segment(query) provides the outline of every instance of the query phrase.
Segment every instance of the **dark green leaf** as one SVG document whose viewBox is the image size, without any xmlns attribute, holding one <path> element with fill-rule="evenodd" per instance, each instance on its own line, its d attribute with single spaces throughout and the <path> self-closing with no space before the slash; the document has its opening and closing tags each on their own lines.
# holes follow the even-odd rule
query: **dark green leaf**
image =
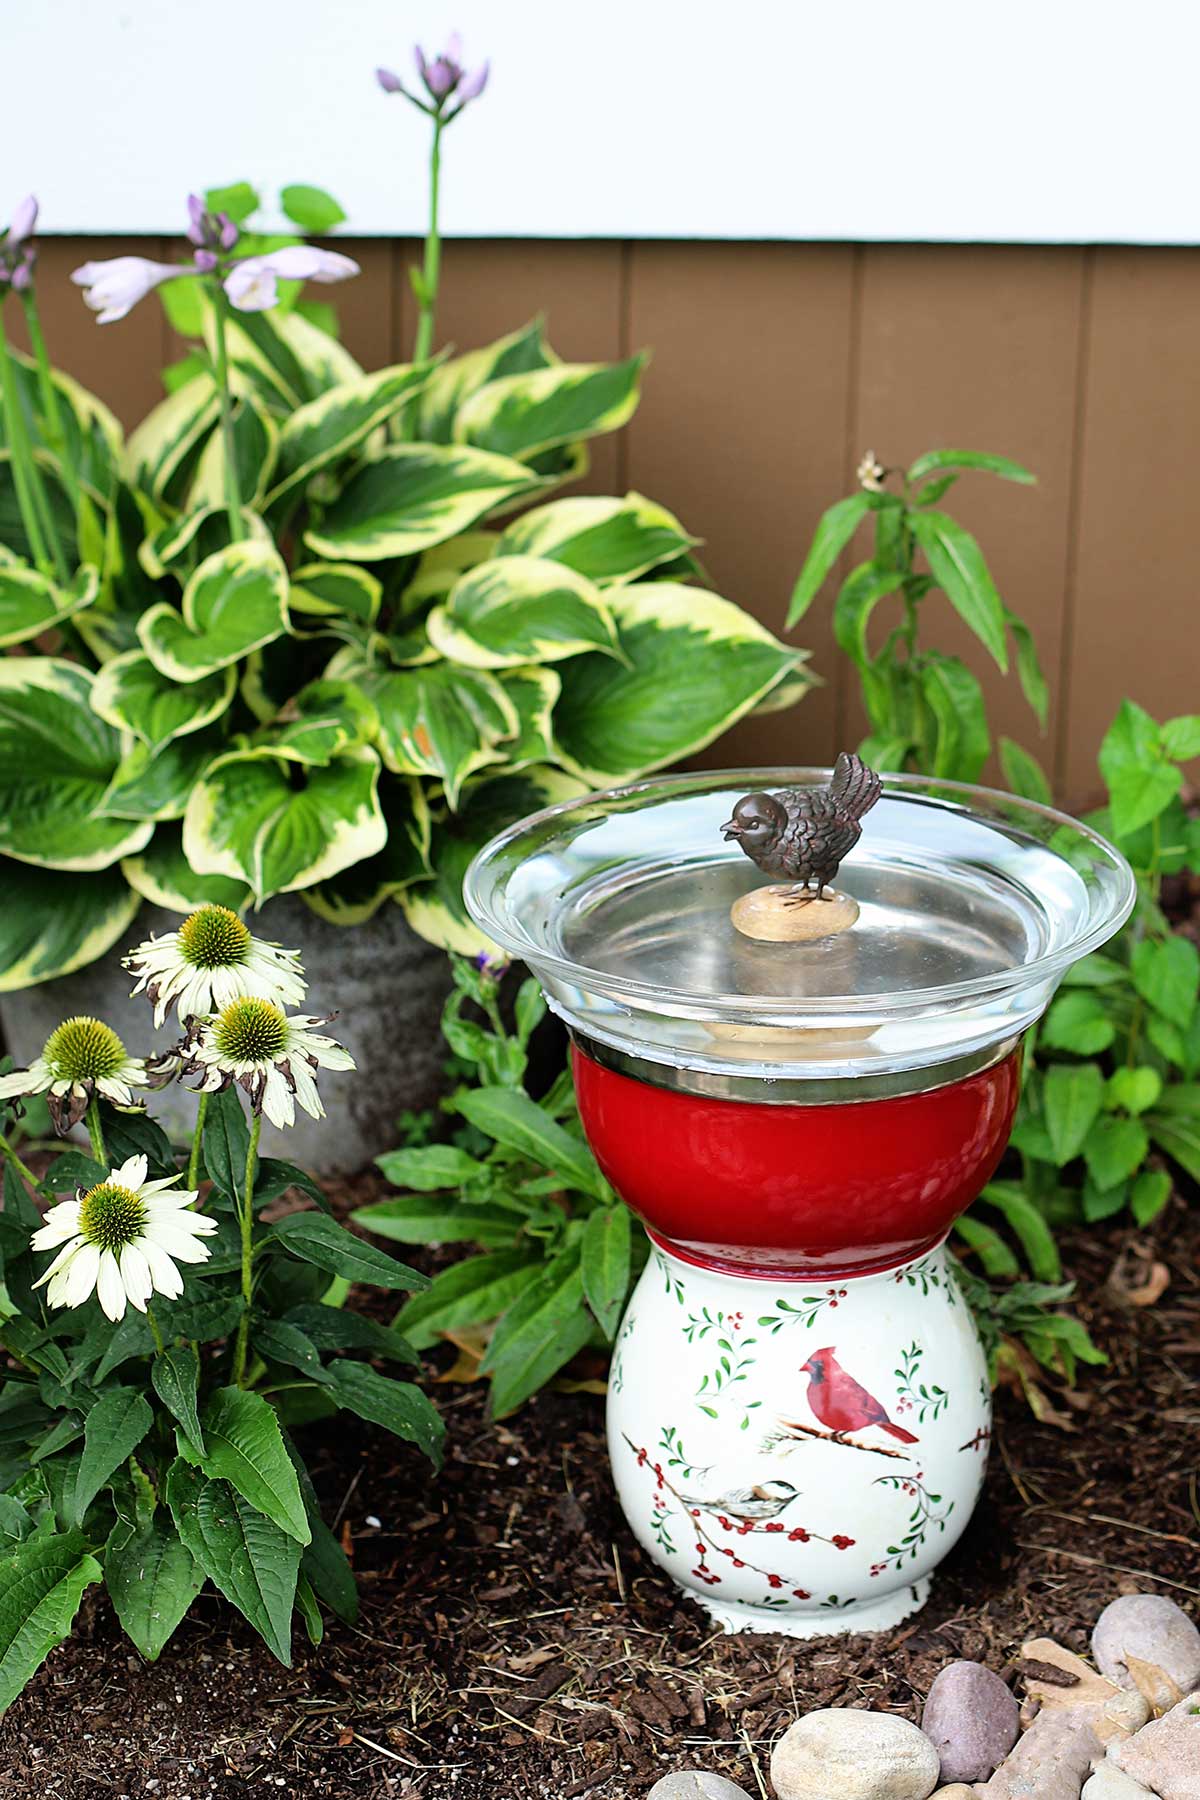
<svg viewBox="0 0 1200 1800">
<path fill-rule="evenodd" d="M 81 1524 L 91 1502 L 114 1473 L 135 1450 L 155 1422 L 153 1412 L 143 1395 L 131 1388 L 119 1388 L 103 1395 L 90 1410 L 85 1421 L 84 1446 L 75 1481 L 74 1502 L 75 1522 Z"/>
<path fill-rule="evenodd" d="M 1063 1050 L 1082 1056 L 1094 1056 L 1110 1046 L 1115 1036 L 1115 1028 L 1102 1003 L 1088 990 L 1073 990 L 1059 997 L 1052 1003 L 1042 1027 L 1041 1040 L 1044 1047 Z"/>
<path fill-rule="evenodd" d="M 292 1189 L 304 1194 L 326 1213 L 330 1211 L 329 1202 L 319 1184 L 311 1175 L 287 1161 L 262 1157 L 257 1164 L 254 1191 L 254 1204 L 256 1212 Z"/>
<path fill-rule="evenodd" d="M 427 1291 L 408 1302 L 397 1316 L 396 1325 L 418 1350 L 432 1345 L 443 1332 L 493 1320 L 536 1280 L 543 1263 L 538 1252 L 522 1248 L 469 1258 L 437 1274 Z"/>
<path fill-rule="evenodd" d="M 354 1223 L 385 1238 L 404 1243 L 443 1243 L 473 1241 L 486 1246 L 500 1246 L 512 1242 L 524 1222 L 522 1216 L 498 1207 L 467 1204 L 454 1196 L 414 1194 L 388 1200 L 357 1209 L 350 1216 Z"/>
<path fill-rule="evenodd" d="M 87 1540 L 77 1530 L 51 1536 L 40 1531 L 18 1544 L 0 1559 L 0 1714 L 10 1705 L 52 1649 L 67 1636 L 85 1588 L 101 1579 L 101 1566 L 88 1552 Z"/>
<path fill-rule="evenodd" d="M 455 1103 L 459 1111 L 481 1132 L 562 1176 L 565 1183 L 595 1197 L 603 1198 L 608 1190 L 588 1147 L 564 1129 L 522 1091 L 497 1087 L 483 1087 L 458 1094 Z"/>
<path fill-rule="evenodd" d="M 945 470 L 965 470 L 988 472 L 1021 484 L 1035 484 L 1037 478 L 1020 464 L 1009 458 L 998 455 L 964 450 L 947 449 L 927 453 L 916 459 L 907 471 L 907 478 L 910 483 L 921 481 L 926 475 Z"/>
<path fill-rule="evenodd" d="M 993 1182 L 984 1188 L 982 1198 L 997 1208 L 1002 1214 L 1020 1242 L 1032 1273 L 1038 1281 L 1058 1282 L 1062 1274 L 1061 1262 L 1053 1236 L 1043 1216 L 1034 1203 L 1017 1187 L 1010 1183 Z"/>
<path fill-rule="evenodd" d="M 1018 796 L 1045 805 L 1052 805 L 1052 795 L 1048 780 L 1036 758 L 1010 738 L 1002 736 L 999 741 L 999 755 L 1005 781 L 1009 789 Z"/>
<path fill-rule="evenodd" d="M 295 1601 L 296 1610 L 303 1621 L 309 1641 L 315 1646 L 321 1643 L 324 1633 L 324 1624 L 312 1588 L 302 1568 L 297 1581 Z"/>
<path fill-rule="evenodd" d="M 936 721 L 937 733 L 932 772 L 937 776 L 968 781 L 976 781 L 991 749 L 983 694 L 978 680 L 958 659 L 929 653 L 919 673 L 921 691 Z"/>
<path fill-rule="evenodd" d="M 120 1521 L 109 1540 L 104 1559 L 104 1579 L 119 1620 L 142 1657 L 155 1662 L 202 1587 L 205 1575 L 170 1523 L 158 1517 L 136 1532 Z"/>
<path fill-rule="evenodd" d="M 1084 1148 L 1084 1155 L 1089 1173 L 1098 1188 L 1104 1190 L 1124 1182 L 1139 1169 L 1149 1152 L 1149 1139 L 1145 1127 L 1136 1119 L 1108 1116 L 1097 1122 L 1090 1132 Z"/>
<path fill-rule="evenodd" d="M 1043 1084 L 1043 1101 L 1046 1125 L 1056 1161 L 1061 1167 L 1081 1153 L 1089 1131 L 1102 1111 L 1104 1082 L 1100 1068 L 1094 1063 L 1077 1064 L 1053 1064 L 1047 1069 Z"/>
<path fill-rule="evenodd" d="M 341 1359 L 330 1364 L 328 1370 L 330 1389 L 340 1405 L 361 1417 L 418 1446 L 437 1468 L 441 1466 L 445 1425 L 427 1396 L 416 1386 L 384 1376 L 367 1364 Z"/>
<path fill-rule="evenodd" d="M 1131 962 L 1134 984 L 1140 994 L 1158 1012 L 1182 1030 L 1187 1029 L 1196 1010 L 1197 994 L 1200 989 L 1200 953 L 1191 941 L 1181 936 L 1173 935 L 1163 940 L 1145 939 L 1134 946 Z"/>
<path fill-rule="evenodd" d="M 880 568 L 872 561 L 860 565 L 849 575 L 839 591 L 833 613 L 833 629 L 838 646 L 862 669 L 870 660 L 867 638 L 867 629 L 872 611 L 879 602 L 902 586 L 905 574 L 899 570 Z"/>
<path fill-rule="evenodd" d="M 265 1361 L 281 1363 L 296 1369 L 321 1385 L 329 1380 L 314 1344 L 299 1327 L 292 1323 L 267 1317 L 255 1320 L 251 1328 L 251 1342 L 256 1351 Z"/>
<path fill-rule="evenodd" d="M 239 1199 L 243 1194 L 246 1176 L 246 1161 L 249 1145 L 249 1130 L 236 1086 L 232 1085 L 223 1091 L 210 1094 L 203 1130 L 202 1147 L 205 1169 L 219 1190 L 230 1198 Z"/>
<path fill-rule="evenodd" d="M 976 539 L 945 512 L 929 511 L 910 514 L 910 526 L 929 563 L 932 574 L 966 624 L 982 642 L 1003 671 L 1008 665 L 1004 612 L 1000 598 Z"/>
<path fill-rule="evenodd" d="M 419 1361 L 413 1348 L 399 1332 L 365 1315 L 331 1306 L 313 1303 L 297 1305 L 289 1310 L 284 1322 L 296 1326 L 320 1352 L 360 1349 L 398 1361 L 415 1363 Z"/>
<path fill-rule="evenodd" d="M 1049 688 L 1040 664 L 1032 632 L 1020 617 L 1005 606 L 1004 613 L 1005 621 L 1016 645 L 1016 664 L 1020 686 L 1041 727 L 1045 727 L 1049 703 Z"/>
<path fill-rule="evenodd" d="M 264 1241 L 276 1244 L 290 1254 L 347 1280 L 389 1289 L 419 1291 L 430 1285 L 426 1277 L 357 1238 L 330 1218 L 318 1213 L 295 1213 L 272 1224 Z"/>
<path fill-rule="evenodd" d="M 597 1207 L 589 1216 L 584 1227 L 581 1250 L 581 1271 L 584 1294 L 588 1305 L 609 1341 L 614 1337 L 628 1288 L 631 1265 L 631 1224 L 629 1212 L 623 1204 Z"/>
<path fill-rule="evenodd" d="M 847 545 L 870 508 L 871 496 L 863 491 L 849 496 L 828 509 L 819 522 L 811 545 L 793 590 L 785 628 L 790 629 L 802 619 L 824 582 L 842 550 Z"/>
<path fill-rule="evenodd" d="M 197 1350 L 190 1344 L 170 1346 L 156 1356 L 151 1368 L 152 1384 L 157 1395 L 200 1453 L 204 1453 L 205 1445 L 197 1409 L 200 1368 Z"/>
<path fill-rule="evenodd" d="M 46 1171 L 45 1182 L 57 1192 L 73 1191 L 80 1188 L 85 1190 L 105 1180 L 110 1170 L 79 1152 L 69 1151 L 55 1159 Z"/>
<path fill-rule="evenodd" d="M 1135 1220 L 1139 1227 L 1144 1227 L 1159 1215 L 1169 1200 L 1172 1189 L 1171 1177 L 1163 1170 L 1145 1170 L 1135 1178 L 1130 1195 L 1130 1206 Z"/>
<path fill-rule="evenodd" d="M 286 1666 L 291 1667 L 291 1621 L 301 1554 L 300 1544 L 257 1511 L 224 1480 L 211 1480 L 181 1459 L 173 1464 L 167 1476 L 166 1495 L 180 1538 L 208 1578 L 261 1634 L 276 1658 Z"/>
<path fill-rule="evenodd" d="M 517 1408 L 552 1377 L 591 1338 L 592 1318 L 586 1309 L 578 1249 L 558 1254 L 535 1278 L 499 1320 L 480 1368 L 492 1377 L 491 1405 L 495 1417 L 502 1417 Z"/>
<path fill-rule="evenodd" d="M 277 1416 L 268 1402 L 259 1395 L 234 1387 L 224 1387 L 214 1391 L 203 1413 L 204 1451 L 182 1438 L 179 1451 L 213 1480 L 226 1480 L 254 1508 L 302 1545 L 309 1541 L 308 1526 L 293 1467 L 285 1449 Z"/>
<path fill-rule="evenodd" d="M 341 1545 L 323 1521 L 318 1500 L 303 1460 L 291 1439 L 285 1435 L 285 1444 L 296 1471 L 312 1534 L 312 1542 L 304 1550 L 301 1563 L 302 1571 L 316 1593 L 337 1616 L 349 1624 L 355 1624 L 358 1616 L 358 1595 L 354 1574 Z"/>
<path fill-rule="evenodd" d="M 434 1145 L 421 1148 L 395 1150 L 377 1158 L 377 1165 L 388 1179 L 397 1187 L 425 1192 L 456 1188 L 483 1172 L 483 1164 L 462 1150 L 450 1145 Z"/>
</svg>

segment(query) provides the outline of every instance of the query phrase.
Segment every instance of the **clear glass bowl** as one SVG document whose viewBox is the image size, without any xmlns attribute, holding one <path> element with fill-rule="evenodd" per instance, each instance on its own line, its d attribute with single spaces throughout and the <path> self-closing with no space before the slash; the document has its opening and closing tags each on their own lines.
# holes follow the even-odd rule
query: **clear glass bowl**
<svg viewBox="0 0 1200 1800">
<path fill-rule="evenodd" d="M 856 925 L 839 936 L 796 945 L 745 939 L 729 921 L 731 902 L 768 879 L 720 831 L 736 797 L 749 791 L 825 783 L 826 768 L 701 772 L 654 779 L 550 807 L 498 835 L 477 855 L 465 879 L 466 907 L 486 935 L 536 972 L 550 1003 L 585 1048 L 616 1066 L 695 1091 L 749 1095 L 757 1084 L 774 1084 L 777 1101 L 850 1098 L 840 1083 L 855 1080 L 854 1099 L 913 1089 L 912 1071 L 966 1070 L 1012 1043 L 1042 1013 L 1065 969 L 1118 931 L 1134 904 L 1135 882 L 1125 859 L 1096 833 L 1059 812 L 982 787 L 890 775 L 836 881 L 861 907 Z"/>
</svg>

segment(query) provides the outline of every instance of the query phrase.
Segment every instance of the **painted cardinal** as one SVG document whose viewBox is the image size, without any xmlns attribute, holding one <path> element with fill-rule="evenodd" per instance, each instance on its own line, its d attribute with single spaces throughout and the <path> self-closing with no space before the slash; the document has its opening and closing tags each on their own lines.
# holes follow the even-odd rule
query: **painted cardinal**
<svg viewBox="0 0 1200 1800">
<path fill-rule="evenodd" d="M 768 1520 L 777 1517 L 798 1495 L 799 1491 L 790 1483 L 780 1480 L 771 1480 L 750 1487 L 731 1490 L 723 1496 L 711 1500 L 685 1494 L 679 1496 L 687 1506 L 716 1515 L 724 1515 L 742 1522 Z"/>
<path fill-rule="evenodd" d="M 919 1441 L 914 1435 L 892 1422 L 882 1404 L 839 1365 L 832 1346 L 814 1352 L 800 1370 L 809 1376 L 808 1403 L 815 1417 L 836 1434 L 842 1435 L 876 1426 L 903 1443 L 912 1444 Z"/>
<path fill-rule="evenodd" d="M 843 752 L 837 757 L 831 783 L 813 788 L 788 787 L 775 793 L 753 792 L 740 798 L 730 819 L 721 828 L 727 841 L 736 840 L 745 854 L 766 874 L 787 877 L 798 885 L 788 903 L 802 904 L 824 898 L 823 888 L 835 878 L 840 863 L 861 837 L 861 819 L 880 797 L 881 779 L 856 756 Z M 811 883 L 816 882 L 815 896 L 808 891 Z"/>
</svg>

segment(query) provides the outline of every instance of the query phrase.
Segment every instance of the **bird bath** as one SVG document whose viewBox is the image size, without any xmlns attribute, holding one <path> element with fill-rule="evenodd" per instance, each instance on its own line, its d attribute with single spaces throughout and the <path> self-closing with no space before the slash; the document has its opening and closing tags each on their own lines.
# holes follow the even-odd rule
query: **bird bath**
<svg viewBox="0 0 1200 1800">
<path fill-rule="evenodd" d="M 465 900 L 479 927 L 536 972 L 551 1007 L 568 1025 L 582 1123 L 605 1176 L 646 1225 L 652 1250 L 617 1334 L 609 1386 L 608 1433 L 617 1490 L 632 1528 L 650 1554 L 726 1628 L 812 1635 L 888 1628 L 923 1604 L 932 1571 L 965 1528 L 981 1485 L 990 1434 L 990 1396 L 982 1348 L 943 1245 L 953 1223 L 991 1176 L 1008 1140 L 1019 1092 L 1021 1042 L 1071 964 L 1106 941 L 1128 917 L 1136 890 L 1127 864 L 1103 839 L 1060 813 L 982 788 L 890 775 L 837 882 L 859 911 L 841 935 L 796 944 L 750 940 L 731 925 L 731 905 L 767 879 L 721 832 L 737 794 L 828 782 L 827 769 L 714 772 L 658 779 L 551 807 L 491 840 L 467 873 Z"/>
</svg>

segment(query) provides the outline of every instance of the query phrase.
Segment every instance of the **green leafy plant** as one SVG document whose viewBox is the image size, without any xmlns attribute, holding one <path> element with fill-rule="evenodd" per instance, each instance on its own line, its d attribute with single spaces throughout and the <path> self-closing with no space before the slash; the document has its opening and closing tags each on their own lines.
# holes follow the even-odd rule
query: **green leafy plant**
<svg viewBox="0 0 1200 1800">
<path fill-rule="evenodd" d="M 977 539 L 938 504 L 964 471 L 984 471 L 1024 485 L 1035 478 L 1019 464 L 1002 456 L 962 450 L 938 450 L 920 456 L 905 470 L 883 468 L 869 451 L 859 469 L 859 489 L 823 514 L 794 589 L 787 621 L 789 629 L 802 619 L 861 525 L 873 520 L 875 539 L 873 556 L 856 566 L 841 585 L 832 613 L 836 641 L 857 669 L 871 733 L 859 748 L 863 758 L 888 771 L 915 770 L 957 780 L 976 781 L 992 748 L 985 703 L 977 677 L 961 659 L 921 644 L 924 602 L 939 590 L 1003 672 L 1008 670 L 1011 650 L 1021 687 L 1041 727 L 1045 726 L 1048 692 L 1029 627 L 1002 601 Z M 1037 787 L 1039 799 L 1049 796 L 1035 758 L 1007 737 L 998 746 L 1006 777 L 1018 792 Z M 902 617 L 873 651 L 868 632 L 875 608 L 885 601 L 899 601 Z"/>
<path fill-rule="evenodd" d="M 1164 878 L 1200 869 L 1200 824 L 1182 806 L 1182 764 L 1200 754 L 1200 715 L 1187 715 L 1159 724 L 1139 706 L 1125 700 L 1103 742 L 1099 758 L 1110 801 L 1087 821 L 1115 841 L 1129 859 L 1138 880 L 1138 902 L 1129 924 L 1104 952 L 1089 956 L 1067 975 L 1027 1054 L 1022 1106 L 1012 1141 L 1023 1163 L 1020 1184 L 997 1184 L 988 1193 L 1029 1222 L 1100 1221 L 1128 1208 L 1137 1224 L 1147 1225 L 1160 1213 L 1172 1193 L 1174 1169 L 1200 1182 L 1200 954 L 1192 940 L 1173 931 L 1161 905 Z M 1034 1260 L 1039 1231 L 1024 1239 L 1034 1272 L 1056 1279 L 1048 1247 Z M 1004 1253 L 975 1226 L 976 1246 L 995 1271 L 1004 1272 Z"/>
<path fill-rule="evenodd" d="M 357 271 L 348 256 L 251 228 L 259 197 L 245 182 L 189 202 L 190 262 L 121 258 L 76 272 L 102 322 L 120 317 L 154 288 L 193 349 L 170 373 L 168 394 L 124 443 L 109 414 L 46 364 L 0 349 L 5 437 L 0 452 L 0 647 L 17 648 L 0 666 L 0 992 L 46 980 L 90 962 L 124 934 L 142 898 L 182 913 L 208 901 L 240 909 L 295 891 L 324 919 L 353 926 L 391 902 L 431 941 L 469 953 L 483 945 L 461 905 L 461 874 L 474 851 L 500 826 L 546 803 L 655 770 L 700 748 L 755 706 L 788 704 L 809 685 L 803 661 L 733 604 L 695 585 L 694 539 L 668 511 L 642 496 L 547 498 L 587 469 L 587 440 L 623 426 L 637 405 L 644 356 L 612 365 L 561 363 L 537 321 L 485 348 L 365 372 L 329 332 L 331 314 L 296 299 L 303 281 L 339 282 Z M 294 220 L 327 230 L 337 205 L 315 188 L 284 191 Z"/>
<path fill-rule="evenodd" d="M 454 958 L 455 989 L 446 1004 L 443 1029 L 449 1047 L 475 1074 L 442 1104 L 462 1122 L 450 1143 L 403 1147 L 378 1158 L 379 1167 L 404 1194 L 357 1210 L 353 1221 L 380 1236 L 406 1244 L 473 1242 L 481 1251 L 444 1270 L 397 1315 L 396 1326 L 420 1349 L 447 1333 L 482 1326 L 493 1327 L 480 1370 L 491 1379 L 491 1411 L 499 1417 L 516 1409 L 587 1345 L 612 1343 L 631 1281 L 646 1258 L 645 1235 L 604 1179 L 580 1131 L 570 1073 L 565 1068 L 547 1094 L 537 1102 L 526 1089 L 529 1037 L 546 1011 L 537 984 L 531 977 L 518 988 L 511 1032 L 501 1016 L 495 968 Z M 463 1014 L 468 1001 L 483 1015 L 479 1023 Z"/>
<path fill-rule="evenodd" d="M 352 1622 L 358 1609 L 354 1577 L 339 1542 L 325 1523 L 293 1429 L 341 1409 L 388 1430 L 440 1463 L 443 1424 L 421 1389 L 375 1366 L 415 1364 L 417 1355 L 399 1332 L 342 1306 L 351 1283 L 413 1292 L 426 1280 L 337 1223 L 319 1186 L 289 1162 L 258 1156 L 260 1109 L 285 1125 L 295 1103 L 314 1111 L 316 1066 L 346 1068 L 350 1059 L 278 1002 L 271 959 L 248 955 L 255 943 L 233 914 L 208 907 L 197 924 L 236 995 L 214 1013 L 189 1016 L 179 1049 L 154 1065 L 130 1056 L 107 1024 L 82 1017 L 65 1022 L 29 1070 L 0 1073 L 0 1275 L 0 1711 L 69 1630 L 84 1590 L 103 1581 L 124 1630 L 145 1659 L 157 1658 L 207 1580 L 248 1619 L 280 1661 L 290 1665 L 294 1623 L 320 1641 L 323 1607 Z M 48 1091 L 60 1129 L 86 1116 L 92 1154 L 69 1147 L 37 1178 L 15 1147 L 9 1128 L 21 1095 Z M 186 1070 L 203 1076 L 195 1134 L 184 1164 L 136 1096 Z M 293 992 L 299 965 L 284 972 Z"/>
</svg>

